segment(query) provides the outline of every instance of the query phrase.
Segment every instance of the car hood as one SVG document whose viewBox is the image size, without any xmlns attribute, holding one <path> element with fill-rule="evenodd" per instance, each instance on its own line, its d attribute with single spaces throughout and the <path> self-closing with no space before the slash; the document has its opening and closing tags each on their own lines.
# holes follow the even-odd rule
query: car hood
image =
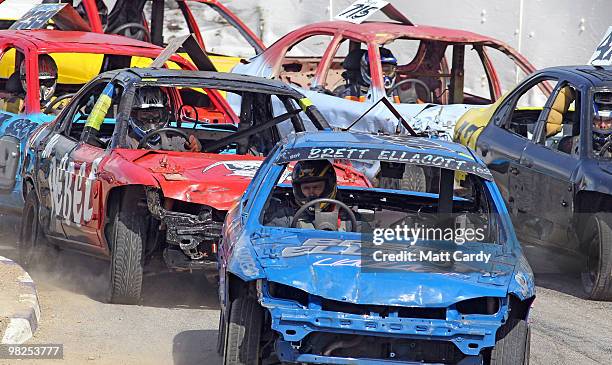
<svg viewBox="0 0 612 365">
<path fill-rule="evenodd" d="M 339 239 L 329 239 L 329 235 L 318 236 L 314 230 L 304 234 L 298 233 L 268 236 L 251 240 L 267 280 L 291 286 L 321 297 L 333 300 L 362 304 L 423 307 L 428 306 L 445 307 L 462 300 L 483 296 L 506 297 L 516 262 L 515 256 L 504 254 L 501 245 L 477 243 L 460 246 L 443 243 L 412 246 L 411 250 L 437 251 L 441 250 L 460 250 L 465 253 L 473 253 L 484 252 L 492 255 L 488 263 L 476 261 L 472 262 L 432 263 L 425 261 L 415 261 L 390 268 L 388 263 L 384 268 L 365 267 L 365 252 L 362 261 L 359 241 L 354 241 Z"/>
<path fill-rule="evenodd" d="M 263 159 L 259 157 L 223 154 L 159 151 L 131 150 L 124 150 L 119 153 L 123 158 L 147 170 L 158 182 L 165 197 L 193 203 L 204 204 L 219 210 L 228 210 L 243 194 Z"/>
</svg>

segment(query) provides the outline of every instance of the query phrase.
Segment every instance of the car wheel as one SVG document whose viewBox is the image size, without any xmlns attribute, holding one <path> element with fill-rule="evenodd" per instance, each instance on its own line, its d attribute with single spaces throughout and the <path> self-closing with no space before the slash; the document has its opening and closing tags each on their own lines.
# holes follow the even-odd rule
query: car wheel
<svg viewBox="0 0 612 365">
<path fill-rule="evenodd" d="M 227 330 L 227 341 L 225 345 L 224 358 L 225 365 L 256 365 L 261 363 L 260 355 L 261 351 L 260 344 L 263 315 L 263 310 L 255 300 L 251 298 L 238 298 L 232 302 L 229 314 Z"/>
<path fill-rule="evenodd" d="M 583 288 L 591 300 L 612 300 L 612 213 L 599 213 L 593 215 L 588 221 L 583 238 L 584 247 L 586 248 L 586 266 L 582 275 Z"/>
<path fill-rule="evenodd" d="M 131 210 L 125 211 L 121 208 L 115 217 L 114 228 L 111 252 L 110 279 L 110 302 L 118 304 L 137 304 L 140 300 L 142 288 L 144 259 L 143 256 L 143 250 L 146 239 L 147 216 L 141 212 L 140 215 L 137 210 Z"/>
<path fill-rule="evenodd" d="M 39 204 L 36 192 L 32 189 L 27 194 L 25 201 L 22 218 L 19 243 L 18 247 L 20 263 L 27 269 L 42 266 L 48 267 L 53 265 L 57 256 L 56 249 L 49 247 L 44 234 L 40 223 Z"/>
<path fill-rule="evenodd" d="M 530 331 L 527 322 L 524 320 L 510 318 L 505 324 L 501 326 L 497 333 L 496 339 L 496 343 L 490 354 L 490 365 L 529 365 L 530 337 Z"/>
</svg>

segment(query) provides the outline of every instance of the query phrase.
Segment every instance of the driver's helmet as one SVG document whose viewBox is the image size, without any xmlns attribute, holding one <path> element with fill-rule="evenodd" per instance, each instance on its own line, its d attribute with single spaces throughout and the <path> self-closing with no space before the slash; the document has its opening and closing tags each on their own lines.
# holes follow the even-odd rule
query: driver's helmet
<svg viewBox="0 0 612 365">
<path fill-rule="evenodd" d="M 295 201 L 301 206 L 310 201 L 321 198 L 335 199 L 337 188 L 337 183 L 336 174 L 333 165 L 327 160 L 305 160 L 296 163 L 292 172 L 292 184 Z M 321 182 L 325 182 L 325 186 L 322 193 L 318 196 L 312 197 L 305 196 L 302 191 L 302 184 L 316 182 Z M 327 207 L 328 203 L 324 203 L 320 205 L 322 209 Z"/>
<path fill-rule="evenodd" d="M 49 101 L 54 94 L 56 89 L 58 76 L 58 69 L 56 64 L 52 57 L 46 54 L 42 54 L 38 56 L 38 65 L 39 71 L 38 75 L 40 87 L 40 101 L 46 102 Z M 25 58 L 21 63 L 19 72 L 21 84 L 24 91 L 27 92 L 26 67 Z"/>
<path fill-rule="evenodd" d="M 609 136 L 612 135 L 612 93 L 606 93 L 597 93 L 594 98 L 593 137 L 594 149 L 597 150 L 601 149 Z"/>
<path fill-rule="evenodd" d="M 165 127 L 169 119 L 169 102 L 166 94 L 160 87 L 145 86 L 138 89 L 135 94 L 132 110 L 130 114 L 129 123 L 135 135 L 140 139 L 149 132 L 155 130 Z"/>
<path fill-rule="evenodd" d="M 390 90 L 394 86 L 396 78 L 396 71 L 398 63 L 392 52 L 388 49 L 382 47 L 379 49 L 381 65 L 383 73 L 383 83 L 386 90 Z M 361 76 L 368 87 L 371 83 L 370 66 L 368 52 L 365 52 L 362 57 L 360 62 L 361 68 Z"/>
</svg>

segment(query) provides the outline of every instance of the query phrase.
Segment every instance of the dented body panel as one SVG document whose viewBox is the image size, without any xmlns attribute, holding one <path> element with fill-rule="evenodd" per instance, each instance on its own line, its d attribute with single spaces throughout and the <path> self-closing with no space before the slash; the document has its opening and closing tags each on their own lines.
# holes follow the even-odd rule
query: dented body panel
<svg viewBox="0 0 612 365">
<path fill-rule="evenodd" d="M 216 267 L 216 246 L 220 238 L 223 219 L 226 213 L 240 198 L 262 162 L 263 156 L 238 152 L 231 141 L 211 153 L 147 149 L 135 149 L 127 140 L 132 96 L 139 85 L 185 88 L 196 88 L 205 94 L 206 106 L 196 109 L 196 104 L 188 104 L 201 115 L 195 121 L 186 114 L 177 114 L 175 124 L 203 141 L 204 146 L 230 137 L 237 132 L 257 128 L 256 132 L 266 131 L 259 124 L 274 118 L 260 113 L 257 120 L 238 118 L 219 90 L 242 93 L 244 99 L 257 95 L 264 100 L 273 96 L 297 106 L 304 96 L 282 83 L 258 78 L 213 72 L 181 71 L 166 69 L 124 69 L 102 73 L 73 97 L 65 112 L 52 122 L 43 125 L 33 133 L 28 145 L 28 154 L 22 176 L 39 198 L 42 228 L 49 239 L 56 244 L 108 259 L 113 249 L 112 228 L 122 201 L 143 208 L 150 227 L 144 255 L 160 254 L 171 269 L 204 269 Z M 115 85 L 123 91 L 116 99 L 116 114 L 105 119 L 100 131 L 105 131 L 105 145 L 95 145 L 79 129 L 77 110 L 94 85 Z M 327 122 L 317 116 L 315 107 L 306 102 L 304 110 L 296 109 L 309 117 L 319 128 L 326 128 Z M 300 118 L 290 120 L 297 131 L 305 129 Z M 257 109 L 254 99 L 249 99 L 253 104 L 242 103 L 245 111 Z M 177 92 L 175 102 L 191 103 Z"/>
<path fill-rule="evenodd" d="M 404 80 L 415 79 L 425 82 L 433 93 L 431 100 L 403 101 L 395 106 L 405 119 L 418 131 L 434 131 L 450 140 L 455 121 L 466 111 L 479 105 L 495 103 L 502 95 L 502 87 L 492 59 L 487 50 L 499 51 L 527 75 L 536 70 L 523 56 L 506 44 L 493 38 L 467 31 L 422 25 L 401 24 L 386 22 L 367 22 L 356 24 L 343 21 L 329 21 L 307 25 L 289 33 L 246 64 L 236 65 L 233 72 L 280 79 L 299 87 L 315 102 L 326 117 L 337 127 L 346 127 L 364 113 L 374 103 L 387 95 L 384 83 L 379 48 L 398 40 L 409 40 L 420 42 L 413 60 L 406 64 L 398 66 L 396 84 Z M 360 45 L 363 51 L 367 50 L 370 65 L 371 85 L 364 100 L 345 100 L 332 94 L 337 86 L 344 82 L 349 71 L 344 63 L 352 51 L 342 57 L 337 57 L 336 52 L 346 45 L 346 41 L 350 41 L 349 50 Z M 463 54 L 472 48 L 476 53 L 487 79 L 489 96 L 473 95 L 463 90 L 464 78 L 481 78 L 481 74 L 475 75 L 465 71 Z M 394 133 L 397 122 L 390 112 L 381 107 L 374 110 L 360 123 L 351 130 L 357 131 Z M 325 52 L 307 57 L 295 57 L 287 54 L 290 50 L 304 40 L 314 36 L 328 36 L 332 40 L 324 41 Z M 445 50 L 453 50 L 453 60 L 445 58 Z M 454 52 L 461 54 L 454 60 Z"/>
<path fill-rule="evenodd" d="M 445 363 L 477 364 L 482 362 L 482 351 L 495 346 L 497 330 L 512 316 L 520 312 L 515 303 L 523 303 L 526 307 L 525 320 L 535 295 L 535 287 L 532 271 L 524 257 L 499 191 L 491 180 L 484 181 L 491 197 L 494 211 L 500 218 L 500 228 L 505 238 L 500 244 L 470 242 L 461 248 L 464 256 L 480 252 L 491 256 L 489 261 L 461 262 L 460 258 L 452 265 L 431 266 L 416 262 L 399 265 L 389 272 L 364 271 L 362 258 L 363 240 L 361 233 L 326 231 L 265 226 L 260 222 L 265 201 L 285 163 L 296 160 L 326 158 L 378 158 L 385 161 L 397 161 L 400 155 L 419 163 L 428 164 L 422 157 L 449 158 L 461 163 L 443 165 L 448 168 L 471 173 L 475 171 L 468 162 L 480 167 L 483 178 L 492 179 L 485 165 L 466 148 L 456 144 L 425 139 L 338 132 L 321 132 L 293 135 L 267 160 L 241 200 L 227 215 L 224 227 L 224 239 L 220 249 L 220 281 L 219 292 L 223 318 L 227 321 L 230 303 L 237 298 L 248 295 L 247 286 L 257 293 L 257 299 L 269 319 L 263 331 L 271 331 L 275 340 L 274 352 L 283 362 L 296 363 L 373 364 L 413 363 L 395 360 L 388 353 L 375 358 L 364 349 L 373 344 L 391 339 L 398 346 L 397 355 L 407 346 L 414 351 L 432 354 L 448 350 Z M 463 302 L 487 300 L 489 307 L 487 314 L 467 314 L 461 307 Z M 332 352 L 339 348 L 352 349 L 353 354 L 333 357 Z M 406 202 L 413 198 L 412 192 L 405 192 Z M 355 192 L 372 187 L 354 187 Z M 451 248 L 440 243 L 440 250 Z M 313 350 L 322 345 L 321 353 Z M 409 155 L 416 151 L 422 156 Z"/>
<path fill-rule="evenodd" d="M 537 71 L 524 80 L 499 101 L 489 107 L 468 112 L 458 120 L 454 133 L 454 140 L 470 148 L 491 167 L 521 239 L 546 250 L 561 251 L 574 258 L 588 255 L 588 234 L 585 230 L 589 219 L 598 212 L 609 212 L 612 206 L 611 162 L 608 153 L 601 155 L 596 151 L 593 122 L 595 115 L 594 94 L 599 93 L 608 93 L 612 86 L 609 80 L 612 70 L 608 67 L 596 67 L 584 65 L 552 67 Z M 560 130 L 549 134 L 547 126 L 553 105 L 564 88 L 572 88 L 574 105 L 566 110 L 561 110 Z M 545 104 L 517 106 L 517 98 L 536 87 L 543 79 L 557 84 L 547 95 Z M 514 116 L 522 114 L 532 113 L 533 126 L 537 128 L 532 136 L 513 133 Z M 515 110 L 514 115 L 503 111 Z"/>
</svg>

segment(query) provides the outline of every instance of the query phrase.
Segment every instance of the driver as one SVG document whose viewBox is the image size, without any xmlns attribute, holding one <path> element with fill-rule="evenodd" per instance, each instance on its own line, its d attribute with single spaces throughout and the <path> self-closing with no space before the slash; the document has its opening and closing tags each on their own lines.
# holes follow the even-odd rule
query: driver
<svg viewBox="0 0 612 365">
<path fill-rule="evenodd" d="M 266 225 L 282 227 L 290 227 L 292 220 L 299 209 L 310 201 L 321 198 L 335 199 L 337 188 L 336 174 L 333 165 L 327 160 L 307 160 L 297 162 L 292 172 L 292 179 L 293 201 L 282 201 L 273 197 L 264 219 Z M 298 228 L 337 230 L 347 231 L 351 224 L 345 211 L 340 209 L 333 203 L 322 203 L 317 207 L 310 207 L 299 217 L 296 226 Z"/>
<path fill-rule="evenodd" d="M 132 109 L 129 120 L 128 143 L 133 149 L 137 148 L 142 139 L 147 133 L 166 127 L 169 121 L 171 107 L 166 93 L 159 87 L 145 86 L 138 89 L 135 95 Z M 166 137 L 158 134 L 148 139 L 148 147 L 165 150 L 182 151 L 185 147 L 188 151 L 195 152 L 200 152 L 202 148 L 198 139 L 192 133 L 187 141 L 182 137 L 178 136 Z"/>
<path fill-rule="evenodd" d="M 43 107 L 51 100 L 55 93 L 57 84 L 58 74 L 58 69 L 56 64 L 52 57 L 46 54 L 38 56 L 38 59 L 40 94 L 39 101 Z M 27 94 L 26 67 L 25 59 L 21 62 L 20 69 L 20 79 L 23 89 Z"/>
<path fill-rule="evenodd" d="M 365 101 L 371 84 L 371 80 L 369 56 L 367 51 L 363 53 L 360 62 L 360 73 L 358 78 L 347 78 L 347 83 L 334 90 L 335 95 L 346 99 L 360 101 Z M 387 48 L 379 47 L 380 61 L 383 73 L 383 83 L 388 97 L 393 97 L 393 101 L 397 103 L 400 102 L 397 90 L 392 91 L 395 84 L 398 61 L 391 51 Z"/>
<path fill-rule="evenodd" d="M 52 57 L 46 54 L 43 54 L 38 56 L 38 62 L 40 90 L 40 95 L 39 99 L 41 106 L 42 110 L 52 98 L 54 96 L 57 84 L 58 74 L 58 69 L 56 64 Z M 19 72 L 19 81 L 22 91 L 20 91 L 11 97 L 4 100 L 4 105 L 2 109 L 14 114 L 23 113 L 25 106 L 25 95 L 27 92 L 27 82 L 26 78 L 27 70 L 25 59 L 20 63 Z"/>
<path fill-rule="evenodd" d="M 612 158 L 612 152 L 610 151 L 612 144 L 612 93 L 597 93 L 594 99 L 594 104 L 593 133 L 593 150 L 601 156 L 608 158 Z"/>
</svg>

